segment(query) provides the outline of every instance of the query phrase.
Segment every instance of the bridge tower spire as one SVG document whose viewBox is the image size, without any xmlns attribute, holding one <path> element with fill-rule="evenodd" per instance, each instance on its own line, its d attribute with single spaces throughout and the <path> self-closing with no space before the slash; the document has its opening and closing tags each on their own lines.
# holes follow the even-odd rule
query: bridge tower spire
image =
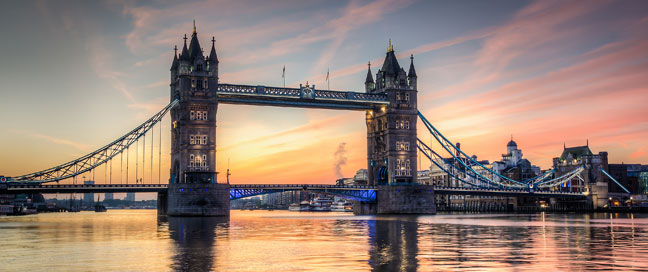
<svg viewBox="0 0 648 272">
<path fill-rule="evenodd" d="M 368 69 L 366 78 L 365 83 L 365 91 L 368 93 L 373 92 L 374 88 L 375 90 L 375 85 L 373 77 L 371 71 L 371 64 L 372 63 L 368 62 Z"/>
</svg>

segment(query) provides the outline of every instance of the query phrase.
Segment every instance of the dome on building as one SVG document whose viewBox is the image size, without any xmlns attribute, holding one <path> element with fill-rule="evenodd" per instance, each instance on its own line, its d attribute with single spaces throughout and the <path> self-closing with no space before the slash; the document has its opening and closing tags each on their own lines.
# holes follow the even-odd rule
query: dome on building
<svg viewBox="0 0 648 272">
<path fill-rule="evenodd" d="M 508 147 L 517 147 L 517 146 L 516 142 L 511 139 L 508 143 L 507 146 Z"/>
</svg>

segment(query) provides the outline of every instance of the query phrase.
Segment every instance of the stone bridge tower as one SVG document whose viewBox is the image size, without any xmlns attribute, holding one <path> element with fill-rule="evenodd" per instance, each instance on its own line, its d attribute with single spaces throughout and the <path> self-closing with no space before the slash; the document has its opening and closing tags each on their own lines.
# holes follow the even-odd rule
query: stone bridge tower
<svg viewBox="0 0 648 272">
<path fill-rule="evenodd" d="M 383 185 L 414 184 L 417 179 L 417 112 L 417 77 L 413 63 L 413 56 L 410 57 L 411 61 L 408 74 L 399 64 L 390 41 L 389 47 L 382 68 L 377 71 L 375 83 L 372 76 L 370 66 L 367 75 L 365 87 L 368 93 L 381 93 L 386 94 L 391 106 L 374 109 L 366 112 L 368 164 L 368 185 Z"/>
<path fill-rule="evenodd" d="M 225 184 L 217 184 L 216 159 L 216 119 L 218 104 L 217 96 L 218 76 L 218 60 L 215 49 L 215 41 L 212 37 L 212 47 L 209 55 L 205 56 L 199 43 L 195 23 L 188 48 L 186 34 L 184 38 L 184 45 L 179 56 L 175 53 L 171 68 L 170 100 L 179 99 L 179 103 L 171 110 L 171 165 L 167 207 L 169 215 L 185 215 L 196 216 L 229 215 L 229 186 Z"/>
<path fill-rule="evenodd" d="M 390 41 L 383 66 L 377 71 L 375 83 L 369 66 L 365 83 L 366 92 L 386 94 L 390 105 L 366 111 L 368 164 L 368 184 L 377 186 L 377 198 L 376 203 L 366 203 L 358 202 L 354 207 L 354 214 L 436 214 L 433 187 L 417 184 L 417 121 L 418 117 L 417 100 L 417 79 L 412 56 L 408 73 L 399 64 Z"/>
<path fill-rule="evenodd" d="M 216 183 L 216 115 L 218 104 L 217 100 L 218 68 L 218 61 L 213 43 L 209 57 L 205 57 L 199 43 L 195 26 L 188 49 L 186 36 L 180 57 L 174 55 L 171 71 L 171 100 L 180 99 L 179 104 L 171 110 L 172 132 L 171 160 L 172 164 L 170 183 Z"/>
</svg>

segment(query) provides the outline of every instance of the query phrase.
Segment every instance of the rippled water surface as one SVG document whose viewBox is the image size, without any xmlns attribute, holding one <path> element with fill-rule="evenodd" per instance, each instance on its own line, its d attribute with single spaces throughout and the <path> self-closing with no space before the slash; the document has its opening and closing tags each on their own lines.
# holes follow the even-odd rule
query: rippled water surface
<svg viewBox="0 0 648 272">
<path fill-rule="evenodd" d="M 463 270 L 470 271 L 494 270 L 499 271 L 562 271 L 605 270 L 648 271 L 648 215 L 635 214 L 548 214 L 512 215 L 484 214 L 445 214 L 418 217 L 402 216 L 375 217 L 371 216 L 355 216 L 345 213 L 303 213 L 283 211 L 232 211 L 229 221 L 216 218 L 159 218 L 154 210 L 111 210 L 106 213 L 83 212 L 42 214 L 19 217 L 0 217 L 0 271 L 165 271 L 170 270 L 203 271 L 429 271 Z"/>
</svg>

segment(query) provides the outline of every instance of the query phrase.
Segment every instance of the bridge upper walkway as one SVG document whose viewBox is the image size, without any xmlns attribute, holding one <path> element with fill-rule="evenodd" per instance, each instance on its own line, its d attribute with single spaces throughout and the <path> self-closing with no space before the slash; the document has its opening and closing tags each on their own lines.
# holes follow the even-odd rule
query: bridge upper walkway
<svg viewBox="0 0 648 272">
<path fill-rule="evenodd" d="M 366 110 L 381 106 L 389 105 L 389 102 L 385 94 L 364 93 L 348 91 L 318 90 L 311 86 L 295 88 L 243 85 L 227 84 L 219 84 L 217 91 L 219 103 L 232 104 L 263 105 L 310 108 L 333 109 L 360 110 Z"/>
</svg>

